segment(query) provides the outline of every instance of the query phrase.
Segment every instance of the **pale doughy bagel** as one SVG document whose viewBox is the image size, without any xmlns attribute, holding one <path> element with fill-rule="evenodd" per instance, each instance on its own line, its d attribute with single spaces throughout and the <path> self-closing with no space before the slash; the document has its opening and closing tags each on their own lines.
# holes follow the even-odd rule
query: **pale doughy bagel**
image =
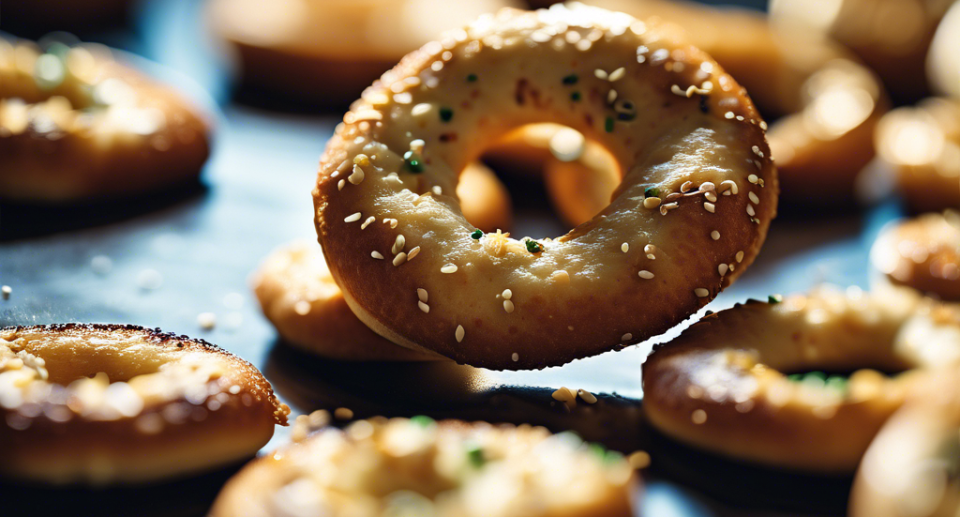
<svg viewBox="0 0 960 517">
<path fill-rule="evenodd" d="M 950 208 L 960 208 L 960 100 L 940 98 L 928 98 L 915 107 L 902 107 L 888 113 L 880 121 L 875 136 L 876 145 L 881 162 L 892 170 L 897 194 L 905 199 L 909 208 L 915 211 L 935 211 Z"/>
<path fill-rule="evenodd" d="M 392 341 L 411 348 L 431 350 L 464 363 L 496 369 L 543 368 L 641 341 L 675 326 L 725 287 L 730 264 L 741 270 L 753 261 L 776 210 L 777 182 L 757 112 L 741 88 L 708 57 L 668 31 L 621 14 L 575 4 L 533 12 L 502 10 L 411 54 L 364 93 L 345 116 L 325 152 L 314 197 L 317 231 L 332 273 L 352 310 L 363 322 Z M 601 144 L 615 157 L 626 175 L 609 207 L 561 238 L 519 241 L 502 234 L 481 235 L 463 217 L 453 193 L 459 172 L 499 137 L 518 126 L 541 121 L 561 122 Z"/>
<path fill-rule="evenodd" d="M 0 418 L 0 475 L 14 480 L 53 483 L 114 484 L 140 483 L 173 478 L 213 469 L 251 456 L 271 438 L 276 424 L 285 425 L 289 408 L 278 402 L 268 382 L 252 365 L 208 343 L 133 326 L 68 324 L 0 329 Z"/>
<path fill-rule="evenodd" d="M 893 415 L 870 446 L 860 466 L 851 496 L 850 517 L 954 517 L 960 513 L 960 369 L 947 367 L 915 393 L 903 408 Z"/>
<path fill-rule="evenodd" d="M 397 515 L 430 515 L 438 517 L 627 517 L 633 515 L 631 498 L 639 483 L 623 457 L 587 446 L 571 433 L 552 435 L 544 428 L 444 421 L 437 423 L 423 416 L 410 419 L 376 419 L 356 421 L 343 431 L 328 427 L 300 442 L 287 446 L 247 466 L 226 485 L 212 508 L 212 517 L 315 515 L 371 517 Z"/>
<path fill-rule="evenodd" d="M 627 13 L 641 18 L 654 17 L 679 26 L 692 43 L 709 54 L 747 90 L 764 117 L 775 119 L 767 136 L 778 170 L 783 198 L 799 204 L 828 204 L 853 199 L 858 173 L 874 158 L 873 133 L 878 121 L 888 108 L 886 95 L 877 78 L 848 51 L 828 39 L 805 30 L 774 26 L 760 13 L 743 9 L 711 7 L 692 2 L 655 0 L 586 0 L 590 4 Z"/>
<path fill-rule="evenodd" d="M 895 296 L 928 295 L 949 302 L 960 302 L 960 214 L 952 211 L 945 214 L 925 214 L 916 218 L 901 222 L 885 230 L 871 248 L 871 260 L 874 266 L 883 276 L 882 286 L 887 283 L 894 288 Z M 909 289 L 905 293 L 902 288 Z"/>
<path fill-rule="evenodd" d="M 174 91 L 113 60 L 106 48 L 98 46 L 67 47 L 56 43 L 43 53 L 30 43 L 22 41 L 11 42 L 0 38 L 0 163 L 0 198 L 38 202 L 65 202 L 130 195 L 186 182 L 197 177 L 209 153 L 208 126 L 191 106 Z"/>
<path fill-rule="evenodd" d="M 846 293 L 822 288 L 808 295 L 794 295 L 778 303 L 751 302 L 704 318 L 672 342 L 657 347 L 643 366 L 644 408 L 652 424 L 671 437 L 728 456 L 779 467 L 824 472 L 852 472 L 877 431 L 927 369 L 960 359 L 960 315 L 954 307 L 918 305 L 918 298 L 885 298 L 856 291 Z M 848 381 L 836 376 L 810 375 L 795 383 L 786 374 L 812 371 L 854 372 Z M 904 372 L 888 378 L 879 372 Z"/>
<path fill-rule="evenodd" d="M 960 56 L 955 50 L 960 47 L 960 4 L 954 2 L 945 15 L 937 29 L 928 53 L 926 65 L 928 78 L 937 93 L 960 98 Z"/>
<path fill-rule="evenodd" d="M 243 78 L 250 85 L 320 104 L 344 104 L 356 98 L 368 85 L 407 53 L 416 49 L 444 30 L 455 28 L 482 14 L 518 4 L 513 0 L 212 0 L 209 7 L 209 19 L 214 31 L 238 50 L 241 62 Z"/>
</svg>

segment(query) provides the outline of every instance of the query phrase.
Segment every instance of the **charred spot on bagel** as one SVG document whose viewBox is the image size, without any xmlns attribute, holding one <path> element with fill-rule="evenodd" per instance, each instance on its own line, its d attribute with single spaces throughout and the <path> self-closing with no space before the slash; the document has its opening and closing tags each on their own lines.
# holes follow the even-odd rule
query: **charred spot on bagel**
<svg viewBox="0 0 960 517">
<path fill-rule="evenodd" d="M 442 122 L 446 123 L 450 122 L 453 118 L 454 114 L 454 109 L 447 107 L 440 107 L 438 111 L 439 113 L 439 117 Z"/>
<path fill-rule="evenodd" d="M 580 101 L 582 97 L 580 92 L 579 91 L 575 91 L 570 94 L 570 99 L 574 102 L 578 102 Z"/>
<path fill-rule="evenodd" d="M 709 114 L 710 112 L 709 99 L 709 95 L 702 95 L 699 100 L 699 105 L 701 112 L 705 114 Z"/>
<path fill-rule="evenodd" d="M 473 73 L 469 73 L 466 78 L 467 82 L 475 82 L 479 79 L 478 78 L 477 74 Z"/>
<path fill-rule="evenodd" d="M 447 132 L 449 133 L 444 133 L 439 136 L 439 141 L 444 143 L 455 142 L 457 141 L 457 133 L 453 132 Z"/>
<path fill-rule="evenodd" d="M 570 74 L 568 75 L 563 77 L 562 80 L 562 84 L 567 85 L 572 85 L 576 84 L 579 80 L 579 76 L 576 74 Z"/>
</svg>

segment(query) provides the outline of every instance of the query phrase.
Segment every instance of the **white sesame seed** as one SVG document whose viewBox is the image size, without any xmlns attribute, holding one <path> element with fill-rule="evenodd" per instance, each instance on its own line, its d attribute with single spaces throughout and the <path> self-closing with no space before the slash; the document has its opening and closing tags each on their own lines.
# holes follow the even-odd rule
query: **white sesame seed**
<svg viewBox="0 0 960 517">
<path fill-rule="evenodd" d="M 699 186 L 699 191 L 704 192 L 714 192 L 716 189 L 715 183 L 711 182 L 708 181 L 703 183 Z"/>
<path fill-rule="evenodd" d="M 661 199 L 657 197 L 651 197 L 643 199 L 643 206 L 648 209 L 653 209 L 657 207 L 661 204 Z"/>
<path fill-rule="evenodd" d="M 711 213 L 715 213 L 716 208 L 714 204 L 709 202 L 705 202 L 703 205 L 706 210 Z"/>
<path fill-rule="evenodd" d="M 204 312 L 197 315 L 197 322 L 201 329 L 206 330 L 211 330 L 215 327 L 216 323 L 216 315 L 211 312 Z"/>
<path fill-rule="evenodd" d="M 447 274 L 451 274 L 457 272 L 458 268 L 459 267 L 454 264 L 447 264 L 440 268 L 441 273 Z"/>
<path fill-rule="evenodd" d="M 519 354 L 515 352 L 513 354 L 512 352 L 511 358 L 513 362 L 518 362 L 519 360 Z"/>
<path fill-rule="evenodd" d="M 338 190 L 342 190 L 345 185 L 345 181 L 344 179 L 340 179 L 338 182 L 337 187 L 338 185 Z"/>
<path fill-rule="evenodd" d="M 405 243 L 405 237 L 400 233 L 396 238 L 395 242 L 390 250 L 394 254 L 396 254 L 403 250 Z"/>
<path fill-rule="evenodd" d="M 392 262 L 394 266 L 398 266 L 405 262 L 407 257 L 406 253 L 402 252 L 401 252 L 395 256 Z"/>
<path fill-rule="evenodd" d="M 465 331 L 462 325 L 458 325 L 455 332 L 455 337 L 458 343 L 462 342 L 464 338 L 465 334 Z"/>
<path fill-rule="evenodd" d="M 741 263 L 744 256 L 744 252 L 742 251 L 738 251 L 735 258 L 738 263 Z"/>
<path fill-rule="evenodd" d="M 429 301 L 429 297 L 428 293 L 425 289 L 421 288 L 417 288 L 417 293 L 419 300 L 425 303 Z"/>
<path fill-rule="evenodd" d="M 607 72 L 601 69 L 595 69 L 594 72 L 595 76 L 599 79 L 604 80 L 608 80 L 608 76 Z"/>
<path fill-rule="evenodd" d="M 414 106 L 411 110 L 411 114 L 414 116 L 419 116 L 425 114 L 430 111 L 432 106 L 427 103 L 421 103 Z"/>
<path fill-rule="evenodd" d="M 759 124 L 759 126 L 762 128 L 760 129 L 767 130 L 768 128 L 768 126 L 766 122 L 761 120 Z"/>
<path fill-rule="evenodd" d="M 374 222 L 375 222 L 376 218 L 374 216 L 370 216 L 361 224 L 361 228 L 362 230 Z"/>
<path fill-rule="evenodd" d="M 610 73 L 608 77 L 608 81 L 613 82 L 617 81 L 625 76 L 625 67 L 620 67 Z"/>
<path fill-rule="evenodd" d="M 509 289 L 505 289 L 501 294 L 502 298 L 505 300 L 511 300 L 512 298 L 512 291 Z"/>
<path fill-rule="evenodd" d="M 732 195 L 737 195 L 739 190 L 737 183 L 732 180 L 725 180 L 721 185 L 720 191 L 727 195 L 734 194 Z"/>
<path fill-rule="evenodd" d="M 436 185 L 431 188 L 432 192 L 436 195 L 442 195 L 442 188 L 438 185 Z"/>
<path fill-rule="evenodd" d="M 389 224 L 391 229 L 395 229 L 398 225 L 398 220 L 394 218 L 392 218 L 389 220 Z"/>
<path fill-rule="evenodd" d="M 409 252 L 407 256 L 407 261 L 413 260 L 419 253 L 420 251 L 420 246 L 417 246 L 412 249 Z"/>
<path fill-rule="evenodd" d="M 725 119 L 733 119 L 735 115 L 734 114 L 734 113 L 729 111 L 724 114 Z"/>
<path fill-rule="evenodd" d="M 748 196 L 751 202 L 755 204 L 759 204 L 760 201 L 758 196 L 753 192 L 749 192 Z"/>
<path fill-rule="evenodd" d="M 752 145 L 752 150 L 755 154 L 761 158 L 765 157 L 763 153 L 758 146 L 754 145 L 753 147 Z"/>
<path fill-rule="evenodd" d="M 362 182 L 365 178 L 365 174 L 362 168 L 358 165 L 354 165 L 353 169 L 353 173 L 347 178 L 350 183 L 356 185 Z"/>
<path fill-rule="evenodd" d="M 755 174 L 750 174 L 748 177 L 748 181 L 753 184 L 754 184 L 758 183 L 759 179 L 757 175 Z"/>
<path fill-rule="evenodd" d="M 361 212 L 357 212 L 347 217 L 344 220 L 344 222 L 349 223 L 355 222 L 360 220 L 361 216 Z"/>
<path fill-rule="evenodd" d="M 629 341 L 633 339 L 633 337 L 632 333 L 626 333 L 621 336 L 621 341 L 625 342 Z"/>
<path fill-rule="evenodd" d="M 752 217 L 756 215 L 756 213 L 753 207 L 753 205 L 747 205 L 746 210 L 747 214 Z"/>
<path fill-rule="evenodd" d="M 736 120 L 741 121 L 745 120 L 743 119 L 745 118 L 741 115 L 737 115 L 736 118 Z"/>
<path fill-rule="evenodd" d="M 430 308 L 428 304 L 427 304 L 422 301 L 418 301 L 418 306 L 422 312 L 426 313 L 430 313 Z"/>
<path fill-rule="evenodd" d="M 629 250 L 629 244 L 625 242 L 623 243 L 622 243 L 620 248 L 623 253 L 627 253 Z"/>
<path fill-rule="evenodd" d="M 594 404 L 597 402 L 597 398 L 591 393 L 587 391 L 582 389 L 578 389 L 577 393 L 580 398 L 585 402 L 589 404 Z"/>
<path fill-rule="evenodd" d="M 708 297 L 710 293 L 708 289 L 702 288 L 697 288 L 693 291 L 697 297 L 703 298 Z"/>
<path fill-rule="evenodd" d="M 689 191 L 692 187 L 693 186 L 693 182 L 688 180 L 684 182 L 681 186 L 681 192 L 685 192 Z"/>
<path fill-rule="evenodd" d="M 719 231 L 715 230 L 710 233 L 712 239 L 715 240 L 715 241 L 720 239 L 720 235 Z"/>
<path fill-rule="evenodd" d="M 667 195 L 664 199 L 669 202 L 679 198 L 683 196 L 682 194 L 678 192 L 674 192 Z"/>
<path fill-rule="evenodd" d="M 371 252 L 371 256 L 376 259 L 380 260 L 384 259 L 384 256 L 378 251 L 375 250 Z"/>
<path fill-rule="evenodd" d="M 679 206 L 677 202 L 672 202 L 661 206 L 661 213 L 665 214 L 667 210 L 668 211 L 676 208 Z"/>
<path fill-rule="evenodd" d="M 610 90 L 607 95 L 607 103 L 610 104 L 614 103 L 616 100 L 618 95 L 616 91 L 617 90 Z"/>
<path fill-rule="evenodd" d="M 725 276 L 728 270 L 728 268 L 727 264 L 720 263 L 718 267 L 718 272 L 721 277 Z"/>
<path fill-rule="evenodd" d="M 707 192 L 703 195 L 709 202 L 716 203 L 718 199 L 715 193 L 711 192 Z"/>
<path fill-rule="evenodd" d="M 513 302 L 509 300 L 505 300 L 503 303 L 503 307 L 504 309 L 507 313 L 511 313 L 514 311 L 515 307 Z"/>
<path fill-rule="evenodd" d="M 653 254 L 655 253 L 657 249 L 655 245 L 651 244 L 647 244 L 644 248 L 644 252 L 648 254 Z"/>
<path fill-rule="evenodd" d="M 679 96 L 687 96 L 685 91 L 678 85 L 674 83 L 671 87 L 671 92 Z"/>
<path fill-rule="evenodd" d="M 651 272 L 647 270 L 641 270 L 638 272 L 638 276 L 643 279 L 653 279 L 655 275 Z"/>
</svg>

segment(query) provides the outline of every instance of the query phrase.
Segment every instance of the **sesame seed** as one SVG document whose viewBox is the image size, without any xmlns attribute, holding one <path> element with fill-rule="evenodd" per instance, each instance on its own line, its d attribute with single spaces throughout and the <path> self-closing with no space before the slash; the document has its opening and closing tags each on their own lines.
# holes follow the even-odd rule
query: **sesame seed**
<svg viewBox="0 0 960 517">
<path fill-rule="evenodd" d="M 457 266 L 453 264 L 448 264 L 441 267 L 440 272 L 446 274 L 450 274 L 454 273 L 458 270 L 458 266 Z"/>
<path fill-rule="evenodd" d="M 664 199 L 669 202 L 679 198 L 682 197 L 682 194 L 678 192 L 674 192 L 667 195 Z"/>
<path fill-rule="evenodd" d="M 375 222 L 376 218 L 373 216 L 369 216 L 361 225 L 361 230 L 365 229 L 368 226 L 374 222 Z"/>
<path fill-rule="evenodd" d="M 761 158 L 765 157 L 763 153 L 758 146 L 754 145 L 753 147 L 752 145 L 752 150 L 755 154 Z"/>
<path fill-rule="evenodd" d="M 661 199 L 657 197 L 651 197 L 643 199 L 643 206 L 648 209 L 653 209 L 657 207 L 661 204 Z"/>
<path fill-rule="evenodd" d="M 657 249 L 655 245 L 651 244 L 647 244 L 644 248 L 644 252 L 648 254 L 653 254 L 655 253 Z"/>
<path fill-rule="evenodd" d="M 422 312 L 427 313 L 431 312 L 430 311 L 430 306 L 422 301 L 418 301 L 418 306 Z"/>
<path fill-rule="evenodd" d="M 515 352 L 513 352 L 511 358 L 513 362 L 518 362 L 519 360 L 519 354 Z"/>
<path fill-rule="evenodd" d="M 407 257 L 406 253 L 402 252 L 401 252 L 395 256 L 392 262 L 394 266 L 398 266 L 405 262 Z"/>
<path fill-rule="evenodd" d="M 392 253 L 395 254 L 399 253 L 404 248 L 405 244 L 405 237 L 400 233 L 396 238 L 395 242 L 392 247 L 391 250 Z"/>
<path fill-rule="evenodd" d="M 608 80 L 608 73 L 601 69 L 595 69 L 594 72 L 595 76 L 599 79 L 604 80 Z"/>
<path fill-rule="evenodd" d="M 633 337 L 632 333 L 626 333 L 621 336 L 621 341 L 625 342 L 629 341 L 633 339 Z"/>
<path fill-rule="evenodd" d="M 668 203 L 660 207 L 661 214 L 666 215 L 666 212 L 673 209 L 677 208 L 679 206 L 677 202 L 671 202 L 673 203 Z"/>
<path fill-rule="evenodd" d="M 411 110 L 411 114 L 414 116 L 419 116 L 428 113 L 431 109 L 431 105 L 427 103 L 421 103 L 414 106 Z"/>
<path fill-rule="evenodd" d="M 692 423 L 699 425 L 705 423 L 707 419 L 707 415 L 705 411 L 701 409 L 694 410 L 691 416 Z"/>
<path fill-rule="evenodd" d="M 617 81 L 625 76 L 625 67 L 620 67 L 609 74 L 608 81 L 613 82 Z"/>
<path fill-rule="evenodd" d="M 351 409 L 341 407 L 334 410 L 334 418 L 341 420 L 349 420 L 354 418 L 354 413 Z"/>
<path fill-rule="evenodd" d="M 356 185 L 362 182 L 365 177 L 365 173 L 359 165 L 354 165 L 353 169 L 353 173 L 347 178 L 350 183 Z"/>
<path fill-rule="evenodd" d="M 709 202 L 716 203 L 718 199 L 715 193 L 711 192 L 707 192 L 703 195 Z"/>
<path fill-rule="evenodd" d="M 747 214 L 752 217 L 756 215 L 756 213 L 753 207 L 753 205 L 747 205 L 746 210 Z"/>
<path fill-rule="evenodd" d="M 407 261 L 413 260 L 419 253 L 421 248 L 419 247 L 421 246 L 417 246 L 410 250 L 407 256 Z"/>
<path fill-rule="evenodd" d="M 505 300 L 503 303 L 503 307 L 504 309 L 507 313 L 511 313 L 514 311 L 515 307 L 513 302 L 509 300 Z"/>
<path fill-rule="evenodd" d="M 709 202 L 705 202 L 703 205 L 706 210 L 711 213 L 715 213 L 716 208 L 714 203 Z"/>
<path fill-rule="evenodd" d="M 421 288 L 417 288 L 417 293 L 419 300 L 425 303 L 429 301 L 428 299 L 429 297 L 428 293 L 425 289 Z"/>
<path fill-rule="evenodd" d="M 725 276 L 728 270 L 728 268 L 727 264 L 719 264 L 718 268 L 718 272 L 721 277 Z"/>
<path fill-rule="evenodd" d="M 204 312 L 197 315 L 197 322 L 201 329 L 206 330 L 211 330 L 215 327 L 216 323 L 216 315 L 211 312 Z"/>
<path fill-rule="evenodd" d="M 597 402 L 597 398 L 591 393 L 587 391 L 582 389 L 578 389 L 577 394 L 582 400 L 589 404 L 594 404 Z"/>
<path fill-rule="evenodd" d="M 562 387 L 552 393 L 552 398 L 558 401 L 563 402 L 575 402 L 576 395 L 568 388 Z"/>
<path fill-rule="evenodd" d="M 671 92 L 679 96 L 683 96 L 685 97 L 687 96 L 685 91 L 678 85 L 674 83 L 671 87 Z"/>
<path fill-rule="evenodd" d="M 738 251 L 735 258 L 738 263 L 742 262 L 742 260 L 744 256 L 744 252 L 742 251 Z"/>
<path fill-rule="evenodd" d="M 753 184 L 754 184 L 758 183 L 759 179 L 757 175 L 755 174 L 750 174 L 748 177 L 748 181 Z"/>
<path fill-rule="evenodd" d="M 647 270 L 641 270 L 638 272 L 638 276 L 643 279 L 653 279 L 655 275 L 651 272 Z"/>
<path fill-rule="evenodd" d="M 762 128 L 760 129 L 767 130 L 768 128 L 768 126 L 766 122 L 764 121 L 760 121 L 759 126 Z"/>
<path fill-rule="evenodd" d="M 376 259 L 380 260 L 384 259 L 384 256 L 378 251 L 375 250 L 371 252 L 371 256 Z"/>
<path fill-rule="evenodd" d="M 697 288 L 693 290 L 695 291 L 694 292 L 697 297 L 703 298 L 708 297 L 710 293 L 708 289 L 702 288 Z"/>
<path fill-rule="evenodd" d="M 651 460 L 650 456 L 647 452 L 643 451 L 636 451 L 628 456 L 627 460 L 630 466 L 634 469 L 644 469 L 649 467 Z"/>
<path fill-rule="evenodd" d="M 610 104 L 614 103 L 616 100 L 618 95 L 616 91 L 617 90 L 610 90 L 607 95 L 607 103 Z"/>
<path fill-rule="evenodd" d="M 623 243 L 622 243 L 620 248 L 623 253 L 627 253 L 629 250 L 629 244 L 625 242 Z"/>
<path fill-rule="evenodd" d="M 338 182 L 337 187 L 338 185 L 338 190 L 342 190 L 345 185 L 345 180 L 341 179 Z"/>
<path fill-rule="evenodd" d="M 726 195 L 731 195 L 729 194 L 738 195 L 738 185 L 732 180 L 726 180 L 720 184 L 720 191 Z"/>
<path fill-rule="evenodd" d="M 715 230 L 711 232 L 711 238 L 715 241 L 720 239 L 720 235 L 719 231 Z"/>
<path fill-rule="evenodd" d="M 511 300 L 512 296 L 512 291 L 509 289 L 505 289 L 501 294 L 502 298 L 505 300 Z"/>
<path fill-rule="evenodd" d="M 735 115 L 734 114 L 734 113 L 729 111 L 724 114 L 725 119 L 733 119 Z"/>
<path fill-rule="evenodd" d="M 361 153 L 354 157 L 353 162 L 356 165 L 364 166 L 369 165 L 370 161 L 367 155 Z"/>
<path fill-rule="evenodd" d="M 361 216 L 361 212 L 358 212 L 346 217 L 343 222 L 350 223 L 355 222 L 360 220 Z"/>
<path fill-rule="evenodd" d="M 759 204 L 760 201 L 758 196 L 753 192 L 749 192 L 748 196 L 751 202 L 755 204 Z"/>
<path fill-rule="evenodd" d="M 442 189 L 440 186 L 436 185 L 431 188 L 432 192 L 436 195 L 442 195 Z"/>
<path fill-rule="evenodd" d="M 455 337 L 458 343 L 462 342 L 465 335 L 465 331 L 462 325 L 458 325 L 455 332 Z"/>
<path fill-rule="evenodd" d="M 693 182 L 688 180 L 684 182 L 681 186 L 681 192 L 685 192 L 689 191 L 692 187 L 693 186 Z"/>
<path fill-rule="evenodd" d="M 737 115 L 736 118 L 738 121 L 743 121 L 744 119 L 744 117 L 740 115 Z"/>
<path fill-rule="evenodd" d="M 389 224 L 392 230 L 396 228 L 398 224 L 398 220 L 394 218 L 393 218 L 389 220 Z"/>
</svg>

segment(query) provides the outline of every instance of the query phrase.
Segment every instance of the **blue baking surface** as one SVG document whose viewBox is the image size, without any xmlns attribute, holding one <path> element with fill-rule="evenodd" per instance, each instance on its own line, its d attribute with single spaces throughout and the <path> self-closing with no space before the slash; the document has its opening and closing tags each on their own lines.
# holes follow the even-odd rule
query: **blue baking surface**
<svg viewBox="0 0 960 517">
<path fill-rule="evenodd" d="M 689 321 L 666 335 L 636 346 L 554 368 L 528 372 L 495 372 L 448 364 L 418 365 L 346 364 L 308 358 L 279 342 L 275 331 L 261 315 L 249 285 L 249 276 L 272 249 L 295 238 L 313 238 L 311 192 L 319 157 L 338 120 L 339 113 L 299 113 L 231 102 L 230 64 L 220 59 L 206 32 L 197 0 L 143 1 L 131 30 L 105 33 L 101 40 L 140 56 L 129 58 L 140 68 L 183 89 L 209 112 L 217 127 L 214 152 L 203 173 L 203 186 L 178 190 L 136 203 L 108 207 L 106 216 L 81 209 L 67 212 L 66 222 L 54 209 L 0 205 L 0 283 L 13 287 L 11 299 L 0 302 L 0 326 L 77 321 L 131 323 L 204 338 L 254 363 L 264 371 L 282 397 L 298 413 L 320 408 L 351 407 L 358 416 L 428 414 L 433 416 L 535 423 L 557 430 L 573 429 L 616 450 L 648 449 L 654 460 L 639 507 L 644 515 L 662 517 L 824 515 L 844 515 L 843 499 L 849 480 L 768 471 L 698 453 L 674 444 L 664 445 L 641 421 L 641 365 L 654 343 L 675 336 Z M 720 310 L 748 298 L 803 291 L 822 282 L 869 288 L 868 250 L 880 228 L 902 214 L 896 203 L 888 202 L 857 210 L 795 209 L 777 219 L 755 265 L 703 310 Z M 516 206 L 516 234 L 557 236 L 565 230 L 541 202 Z M 569 412 L 552 401 L 549 393 L 561 386 L 586 389 L 600 396 L 600 403 Z M 197 314 L 216 313 L 218 324 L 212 331 L 200 330 Z M 282 429 L 265 450 L 287 441 L 287 431 Z"/>
</svg>

